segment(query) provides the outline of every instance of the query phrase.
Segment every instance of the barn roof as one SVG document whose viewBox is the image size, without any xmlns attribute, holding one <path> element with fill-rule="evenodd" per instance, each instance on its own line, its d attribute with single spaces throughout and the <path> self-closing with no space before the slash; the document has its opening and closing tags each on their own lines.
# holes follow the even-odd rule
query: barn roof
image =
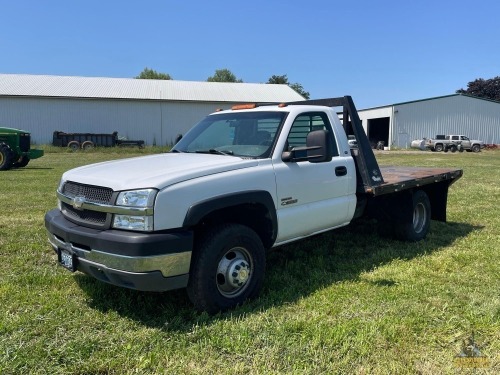
<svg viewBox="0 0 500 375">
<path fill-rule="evenodd" d="M 276 84 L 203 82 L 170 80 L 153 80 L 126 78 L 89 77 L 67 76 L 8 74 L 0 74 L 0 96 L 49 97 L 124 99 L 151 100 L 192 101 L 217 102 L 263 102 L 292 101 L 303 100 L 303 97 L 287 85 Z"/>
<path fill-rule="evenodd" d="M 403 105 L 421 102 L 436 100 L 453 97 L 465 97 L 474 99 L 479 100 L 500 104 L 500 102 L 493 100 L 481 97 L 473 96 L 473 95 L 458 93 L 447 95 L 420 99 L 402 102 L 380 106 L 360 109 L 359 111 L 363 111 L 390 107 Z"/>
</svg>

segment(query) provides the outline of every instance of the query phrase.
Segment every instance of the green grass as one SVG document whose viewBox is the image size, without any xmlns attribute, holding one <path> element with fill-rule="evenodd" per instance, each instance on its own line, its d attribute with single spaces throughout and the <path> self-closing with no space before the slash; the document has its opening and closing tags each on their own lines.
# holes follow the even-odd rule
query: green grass
<svg viewBox="0 0 500 375">
<path fill-rule="evenodd" d="M 410 244 L 379 237 L 374 222 L 365 222 L 273 250 L 268 257 L 266 281 L 260 297 L 232 311 L 214 316 L 194 312 L 183 290 L 160 294 L 136 292 L 106 285 L 80 273 L 72 274 L 56 265 L 56 256 L 47 241 L 43 221 L 45 212 L 56 206 L 55 190 L 62 172 L 80 165 L 164 150 L 131 148 L 72 153 L 47 147 L 45 156 L 22 169 L 0 172 L 0 201 L 3 212 L 0 219 L 0 374 L 110 374 L 161 373 L 184 374 L 199 373 L 232 374 L 236 373 L 403 374 L 472 373 L 454 366 L 454 357 L 460 353 L 462 341 L 474 334 L 483 355 L 488 356 L 490 368 L 475 370 L 479 373 L 500 373 L 500 151 L 453 154 L 422 152 L 376 154 L 382 165 L 456 166 L 464 169 L 464 176 L 450 188 L 447 223 L 432 222 L 430 235 L 422 242 Z"/>
</svg>

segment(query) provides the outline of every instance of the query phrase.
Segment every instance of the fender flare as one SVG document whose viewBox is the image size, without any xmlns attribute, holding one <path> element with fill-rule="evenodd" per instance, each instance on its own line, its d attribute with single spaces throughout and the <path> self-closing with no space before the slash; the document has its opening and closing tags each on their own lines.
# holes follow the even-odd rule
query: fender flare
<svg viewBox="0 0 500 375">
<path fill-rule="evenodd" d="M 278 222 L 276 209 L 274 201 L 270 193 L 266 191 L 254 190 L 252 191 L 248 191 L 226 194 L 214 197 L 197 203 L 189 207 L 183 223 L 183 228 L 189 228 L 195 226 L 206 216 L 213 212 L 223 209 L 245 204 L 263 205 L 269 214 L 272 224 L 273 229 L 272 240 L 274 242 L 277 236 L 278 230 Z"/>
</svg>

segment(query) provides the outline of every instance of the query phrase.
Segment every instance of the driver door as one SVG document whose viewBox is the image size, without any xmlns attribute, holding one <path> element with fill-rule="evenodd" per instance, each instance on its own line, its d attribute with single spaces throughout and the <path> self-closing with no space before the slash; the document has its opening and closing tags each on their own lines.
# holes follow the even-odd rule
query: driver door
<svg viewBox="0 0 500 375">
<path fill-rule="evenodd" d="M 312 162 L 307 160 L 285 162 L 281 160 L 273 164 L 276 176 L 278 208 L 277 212 L 279 225 L 277 243 L 284 242 L 346 224 L 349 220 L 350 206 L 353 202 L 353 194 L 349 194 L 349 186 L 355 173 L 353 159 L 349 156 L 339 156 L 337 144 L 327 114 L 323 112 L 312 112 L 298 115 L 295 119 L 287 138 L 286 151 L 290 151 L 294 148 L 306 146 L 306 139 L 309 132 L 316 130 L 327 130 L 330 138 L 332 154 L 331 160 L 322 162 Z"/>
</svg>

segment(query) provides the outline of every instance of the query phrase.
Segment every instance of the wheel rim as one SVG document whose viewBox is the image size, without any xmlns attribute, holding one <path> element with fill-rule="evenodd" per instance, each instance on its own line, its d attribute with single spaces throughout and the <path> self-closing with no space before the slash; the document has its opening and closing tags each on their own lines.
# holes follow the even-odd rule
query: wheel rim
<svg viewBox="0 0 500 375">
<path fill-rule="evenodd" d="M 218 290 L 223 296 L 231 298 L 237 297 L 246 290 L 252 277 L 252 271 L 253 265 L 252 258 L 247 250 L 241 247 L 235 247 L 226 252 L 219 262 L 216 277 L 216 281 Z"/>
<path fill-rule="evenodd" d="M 414 230 L 416 233 L 420 233 L 423 229 L 426 223 L 426 210 L 425 206 L 421 203 L 420 203 L 416 205 L 416 206 L 413 213 L 413 224 Z"/>
</svg>

